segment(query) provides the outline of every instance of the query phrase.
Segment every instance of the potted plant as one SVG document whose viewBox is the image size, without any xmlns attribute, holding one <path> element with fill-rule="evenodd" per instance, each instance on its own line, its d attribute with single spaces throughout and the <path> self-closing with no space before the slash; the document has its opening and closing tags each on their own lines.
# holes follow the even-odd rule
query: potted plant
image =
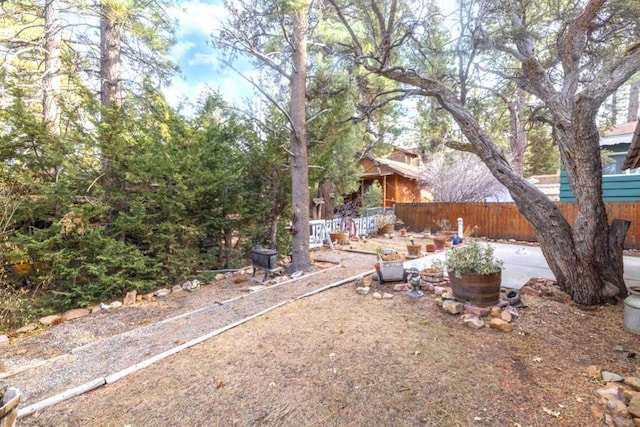
<svg viewBox="0 0 640 427">
<path fill-rule="evenodd" d="M 415 257 L 413 258 L 420 256 L 421 252 L 421 247 L 419 244 L 415 244 L 414 239 L 412 235 L 408 235 L 407 249 L 408 257 Z"/>
<path fill-rule="evenodd" d="M 447 239 L 447 237 L 443 235 L 438 235 L 433 238 L 433 239 L 435 250 L 444 250 L 446 245 Z"/>
<path fill-rule="evenodd" d="M 502 261 L 495 259 L 494 254 L 494 248 L 477 240 L 473 240 L 468 243 L 454 248 L 446 253 L 444 260 L 434 262 L 434 266 L 447 270 L 450 281 L 452 292 L 455 297 L 481 307 L 487 307 L 497 304 L 499 300 L 501 281 Z"/>
<path fill-rule="evenodd" d="M 394 231 L 394 227 L 396 222 L 396 218 L 394 214 L 377 214 L 376 217 L 376 222 L 379 232 L 386 233 L 391 233 Z"/>
</svg>

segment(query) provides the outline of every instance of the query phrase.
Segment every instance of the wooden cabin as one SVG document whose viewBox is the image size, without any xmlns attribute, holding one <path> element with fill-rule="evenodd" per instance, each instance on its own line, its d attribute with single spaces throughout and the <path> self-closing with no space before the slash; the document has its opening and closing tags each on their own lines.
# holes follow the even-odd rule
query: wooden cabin
<svg viewBox="0 0 640 427">
<path fill-rule="evenodd" d="M 390 158 L 380 158 L 368 155 L 363 157 L 359 162 L 359 166 L 362 168 L 361 183 L 359 191 L 359 195 L 362 199 L 369 187 L 376 181 L 382 186 L 383 192 L 383 208 L 392 208 L 397 203 L 425 202 L 429 201 L 428 196 L 421 191 L 420 184 L 420 180 L 421 170 L 416 165 L 419 161 L 417 154 L 411 155 L 410 150 L 396 149 Z M 412 161 L 411 163 L 391 159 L 394 157 Z"/>
</svg>

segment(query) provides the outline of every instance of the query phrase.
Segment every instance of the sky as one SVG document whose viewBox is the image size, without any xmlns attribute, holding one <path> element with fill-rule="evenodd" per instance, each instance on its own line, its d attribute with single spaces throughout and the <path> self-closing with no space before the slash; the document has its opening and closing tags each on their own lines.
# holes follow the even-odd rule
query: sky
<svg viewBox="0 0 640 427">
<path fill-rule="evenodd" d="M 249 83 L 234 71 L 224 67 L 220 60 L 221 55 L 215 51 L 210 42 L 212 33 L 220 29 L 220 23 L 225 20 L 227 13 L 223 4 L 223 0 L 178 0 L 178 4 L 170 12 L 176 21 L 176 37 L 178 41 L 170 52 L 172 59 L 180 66 L 181 74 L 173 78 L 171 86 L 163 90 L 170 105 L 177 107 L 181 101 L 186 100 L 196 102 L 201 94 L 209 89 L 219 92 L 229 102 L 239 105 L 243 103 L 243 98 L 254 96 L 254 92 Z M 245 61 L 234 63 L 234 67 L 250 77 L 255 72 L 249 63 Z M 441 0 L 445 10 L 451 7 L 448 0 Z"/>
<path fill-rule="evenodd" d="M 225 20 L 226 12 L 221 0 L 189 0 L 179 2 L 177 6 L 172 9 L 171 13 L 176 21 L 176 34 L 177 42 L 170 52 L 172 59 L 180 66 L 181 74 L 173 78 L 171 86 L 164 90 L 165 94 L 170 105 L 176 106 L 185 98 L 195 103 L 201 94 L 209 88 L 215 91 L 219 91 L 228 102 L 239 102 L 251 91 L 246 88 L 250 85 L 233 70 L 225 69 L 220 61 L 221 55 L 215 51 L 210 42 L 212 33 L 216 32 L 220 27 L 220 22 Z M 240 70 L 249 70 L 248 63 L 233 65 Z"/>
</svg>

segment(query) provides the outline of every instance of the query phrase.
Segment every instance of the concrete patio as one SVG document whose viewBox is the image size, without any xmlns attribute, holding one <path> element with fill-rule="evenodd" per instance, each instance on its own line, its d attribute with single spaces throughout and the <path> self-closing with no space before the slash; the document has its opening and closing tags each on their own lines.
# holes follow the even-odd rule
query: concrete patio
<svg viewBox="0 0 640 427">
<path fill-rule="evenodd" d="M 502 286 L 519 289 L 523 287 L 531 277 L 554 279 L 554 275 L 549 268 L 540 248 L 535 246 L 530 246 L 496 243 L 490 243 L 491 246 L 495 248 L 494 254 L 496 258 L 503 261 L 504 265 L 502 277 Z M 640 286 L 640 257 L 630 256 L 624 256 L 625 270 L 624 277 L 628 287 L 636 286 Z M 418 269 L 422 269 L 431 265 L 432 259 L 444 259 L 445 251 L 435 254 L 405 262 L 405 268 L 417 267 Z"/>
</svg>

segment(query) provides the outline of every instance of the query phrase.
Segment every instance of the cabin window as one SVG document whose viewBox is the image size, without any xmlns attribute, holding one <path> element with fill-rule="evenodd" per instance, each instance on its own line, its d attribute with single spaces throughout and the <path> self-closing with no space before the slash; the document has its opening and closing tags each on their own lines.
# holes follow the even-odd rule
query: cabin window
<svg viewBox="0 0 640 427">
<path fill-rule="evenodd" d="M 622 166 L 626 157 L 626 152 L 622 153 L 610 153 L 608 157 L 608 161 L 603 165 L 603 175 L 621 175 L 636 174 L 640 174 L 640 168 L 622 170 Z"/>
</svg>

